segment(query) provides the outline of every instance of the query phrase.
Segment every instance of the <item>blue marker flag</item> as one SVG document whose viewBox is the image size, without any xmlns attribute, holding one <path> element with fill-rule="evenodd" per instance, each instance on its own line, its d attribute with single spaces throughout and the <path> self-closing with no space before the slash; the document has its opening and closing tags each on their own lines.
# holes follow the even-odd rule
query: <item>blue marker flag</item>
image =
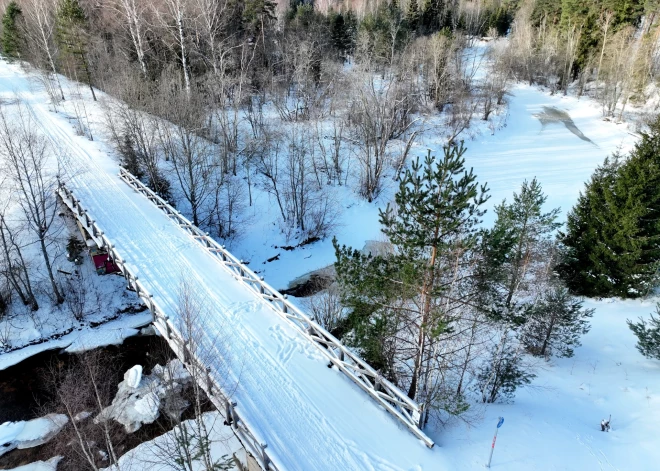
<svg viewBox="0 0 660 471">
<path fill-rule="evenodd" d="M 504 421 L 504 419 L 505 418 L 501 417 L 500 416 L 499 421 L 497 425 L 497 428 L 500 428 L 502 425 Z"/>
</svg>

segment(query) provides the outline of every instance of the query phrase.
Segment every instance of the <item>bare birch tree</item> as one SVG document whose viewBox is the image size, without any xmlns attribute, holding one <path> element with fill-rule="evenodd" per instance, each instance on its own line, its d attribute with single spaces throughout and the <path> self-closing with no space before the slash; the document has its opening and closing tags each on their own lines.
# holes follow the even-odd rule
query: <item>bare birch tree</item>
<svg viewBox="0 0 660 471">
<path fill-rule="evenodd" d="M 61 99 L 65 99 L 62 87 L 59 78 L 55 60 L 58 53 L 56 43 L 54 40 L 55 24 L 56 0 L 23 0 L 22 4 L 24 8 L 23 10 L 27 21 L 27 26 L 26 30 L 30 44 L 34 46 L 41 57 L 41 61 L 45 62 L 45 67 L 49 72 L 49 78 L 56 83 L 60 93 Z"/>
<path fill-rule="evenodd" d="M 10 227 L 7 221 L 5 214 L 6 207 L 0 210 L 0 241 L 1 245 L 0 272 L 6 278 L 14 293 L 16 293 L 24 305 L 28 306 L 34 311 L 38 310 L 39 306 L 33 291 L 31 277 L 28 268 L 27 261 L 23 255 L 21 245 L 18 241 L 18 236 L 14 228 Z"/>
<path fill-rule="evenodd" d="M 190 55 L 189 50 L 189 41 L 187 38 L 187 29 L 192 21 L 190 9 L 187 0 L 163 0 L 160 4 L 160 9 L 157 4 L 152 4 L 155 16 L 161 29 L 166 32 L 170 45 L 180 61 L 184 80 L 184 86 L 186 93 L 190 93 L 191 87 Z"/>
<path fill-rule="evenodd" d="M 57 304 L 62 304 L 64 298 L 55 278 L 49 248 L 52 225 L 57 215 L 57 203 L 55 197 L 56 181 L 58 167 L 56 155 L 47 139 L 34 131 L 37 126 L 20 102 L 10 117 L 7 108 L 0 110 L 0 153 L 6 171 L 18 196 L 18 202 L 22 209 L 28 227 L 37 239 L 54 296 Z"/>
<path fill-rule="evenodd" d="M 120 17 L 120 23 L 124 29 L 128 31 L 142 74 L 146 77 L 148 72 L 146 55 L 148 51 L 148 43 L 146 39 L 146 35 L 148 30 L 147 15 L 149 2 L 137 0 L 115 0 L 108 6 Z"/>
</svg>

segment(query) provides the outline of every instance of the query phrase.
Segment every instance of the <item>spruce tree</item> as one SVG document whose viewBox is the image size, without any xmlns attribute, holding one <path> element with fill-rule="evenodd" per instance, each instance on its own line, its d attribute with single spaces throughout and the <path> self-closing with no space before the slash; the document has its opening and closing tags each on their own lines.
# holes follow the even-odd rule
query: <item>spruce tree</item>
<svg viewBox="0 0 660 471">
<path fill-rule="evenodd" d="M 660 258 L 660 119 L 650 126 L 650 133 L 644 133 L 626 161 L 619 163 L 616 157 L 598 169 L 575 208 L 569 213 L 566 234 L 560 234 L 560 241 L 566 246 L 565 259 L 558 268 L 558 272 L 572 291 L 579 295 L 634 297 L 643 296 L 655 287 Z"/>
<path fill-rule="evenodd" d="M 347 339 L 363 351 L 368 351 L 372 336 L 365 337 L 359 334 L 378 325 L 391 332 L 379 340 L 379 352 L 384 351 L 389 341 L 389 351 L 397 348 L 396 335 L 402 328 L 414 343 L 414 348 L 406 347 L 411 373 L 407 380 L 409 398 L 421 397 L 422 403 L 431 399 L 422 378 L 429 373 L 432 346 L 437 344 L 441 335 L 451 330 L 452 318 L 441 299 L 454 282 L 453 274 L 458 270 L 467 277 L 470 263 L 479 244 L 478 224 L 484 212 L 480 207 L 487 199 L 487 188 L 476 183 L 476 175 L 464 168 L 464 146 L 459 147 L 453 146 L 445 147 L 443 157 L 439 162 L 429 153 L 424 162 L 415 161 L 402 177 L 395 198 L 396 207 L 388 205 L 380 214 L 382 229 L 392 247 L 390 254 L 375 256 L 366 256 L 352 249 L 339 246 L 335 239 L 337 277 L 343 292 L 344 301 L 350 311 L 346 322 L 352 329 Z M 460 293 L 466 298 L 471 294 L 467 288 Z"/>
<path fill-rule="evenodd" d="M 593 309 L 583 309 L 582 302 L 571 296 L 567 289 L 561 286 L 555 286 L 549 290 L 533 308 L 525 330 L 523 341 L 528 351 L 535 355 L 548 358 L 553 355 L 559 357 L 573 357 L 574 348 L 581 346 L 580 337 L 590 330 L 588 320 L 593 314 Z"/>
<path fill-rule="evenodd" d="M 409 30 L 414 34 L 417 30 L 419 26 L 420 18 L 420 14 L 419 9 L 418 0 L 409 0 L 408 8 L 406 18 L 407 25 Z"/>
<path fill-rule="evenodd" d="M 443 12 L 443 4 L 442 0 L 427 0 L 424 7 L 421 17 L 421 20 L 425 33 L 433 33 L 439 31 L 444 25 L 442 16 Z"/>
<path fill-rule="evenodd" d="M 613 279 L 609 277 L 610 265 L 615 262 L 607 246 L 603 242 L 605 235 L 615 223 L 612 218 L 606 195 L 611 194 L 619 165 L 619 158 L 615 155 L 612 159 L 607 158 L 603 164 L 596 169 L 585 189 L 579 196 L 575 207 L 568 213 L 565 232 L 560 232 L 558 239 L 563 245 L 562 259 L 555 270 L 572 293 L 587 296 L 606 296 L 613 292 Z"/>
<path fill-rule="evenodd" d="M 5 57 L 12 59 L 20 58 L 20 47 L 22 40 L 17 22 L 22 13 L 20 8 L 15 1 L 12 0 L 7 6 L 4 14 L 2 18 L 3 31 L 2 32 L 2 49 Z"/>
<path fill-rule="evenodd" d="M 141 171 L 140 159 L 138 154 L 134 147 L 133 142 L 129 134 L 126 132 L 121 140 L 118 150 L 121 156 L 120 161 L 121 166 L 137 178 L 141 180 L 145 173 Z"/>
<path fill-rule="evenodd" d="M 629 327 L 638 338 L 638 342 L 636 346 L 640 353 L 648 358 L 660 360 L 660 302 L 656 307 L 656 313 L 658 317 L 654 317 L 652 313 L 648 322 L 641 318 L 640 317 L 639 322 L 626 321 Z"/>
<path fill-rule="evenodd" d="M 87 18 L 78 0 L 60 0 L 57 11 L 56 18 L 56 38 L 64 58 L 69 61 L 74 78 L 88 84 L 94 100 L 96 101 L 96 97 L 93 86 L 90 66 L 87 57 L 88 40 L 87 25 Z"/>
</svg>

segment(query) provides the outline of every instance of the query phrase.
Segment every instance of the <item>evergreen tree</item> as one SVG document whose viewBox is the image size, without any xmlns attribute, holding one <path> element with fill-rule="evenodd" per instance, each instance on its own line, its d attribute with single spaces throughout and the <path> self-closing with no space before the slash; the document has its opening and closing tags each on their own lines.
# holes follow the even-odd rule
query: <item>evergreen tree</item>
<svg viewBox="0 0 660 471">
<path fill-rule="evenodd" d="M 243 13 L 243 21 L 246 26 L 246 29 L 256 35 L 261 34 L 264 23 L 276 20 L 276 3 L 272 0 L 247 0 L 245 3 Z"/>
<path fill-rule="evenodd" d="M 356 34 L 357 21 L 354 14 L 350 10 L 345 13 L 340 12 L 336 13 L 332 12 L 329 17 L 330 33 L 330 38 L 332 46 L 339 52 L 341 57 L 344 58 L 353 51 L 355 44 L 355 32 Z"/>
<path fill-rule="evenodd" d="M 3 31 L 2 32 L 2 49 L 5 56 L 10 59 L 15 59 L 20 57 L 20 46 L 22 42 L 22 38 L 17 23 L 19 18 L 22 14 L 22 11 L 15 1 L 12 0 L 7 6 L 4 14 L 2 18 Z"/>
<path fill-rule="evenodd" d="M 172 195 L 170 182 L 164 177 L 159 173 L 150 173 L 147 184 L 148 187 L 152 189 L 155 193 L 166 201 L 168 201 L 172 206 L 176 206 L 173 200 Z"/>
<path fill-rule="evenodd" d="M 514 193 L 512 204 L 508 205 L 504 202 L 496 208 L 497 219 L 496 226 L 501 225 L 504 231 L 510 232 L 515 242 L 508 256 L 508 269 L 506 275 L 506 295 L 505 304 L 509 307 L 516 291 L 524 280 L 529 264 L 534 252 L 538 250 L 540 244 L 550 239 L 550 235 L 561 225 L 555 221 L 561 209 L 556 208 L 547 213 L 542 213 L 542 207 L 548 197 L 542 193 L 542 187 L 535 178 L 530 182 L 523 182 L 520 193 Z"/>
<path fill-rule="evenodd" d="M 585 189 L 580 195 L 574 208 L 568 213 L 565 233 L 559 232 L 559 239 L 563 246 L 562 260 L 555 269 L 570 291 L 576 294 L 587 296 L 606 296 L 613 292 L 613 281 L 608 275 L 610 263 L 614 263 L 606 245 L 602 243 L 609 228 L 616 223 L 612 219 L 606 199 L 606 194 L 611 194 L 620 162 L 616 154 L 612 159 L 607 158 L 603 164 L 596 169 Z"/>
<path fill-rule="evenodd" d="M 56 20 L 56 38 L 65 59 L 69 61 L 75 79 L 82 81 L 88 84 L 94 100 L 96 101 L 96 97 L 93 86 L 90 67 L 87 57 L 88 40 L 87 27 L 87 18 L 82 8 L 77 0 L 60 0 L 57 11 Z"/>
<path fill-rule="evenodd" d="M 497 401 L 510 402 L 515 394 L 516 389 L 530 383 L 535 376 L 524 368 L 522 362 L 523 358 L 509 341 L 506 337 L 492 352 L 490 357 L 479 369 L 477 373 L 477 381 L 475 385 L 476 392 L 480 394 L 483 403 L 493 403 Z"/>
<path fill-rule="evenodd" d="M 421 21 L 423 28 L 426 33 L 433 33 L 439 31 L 444 26 L 443 17 L 443 5 L 442 0 L 427 0 L 424 7 L 421 17 Z"/>
<path fill-rule="evenodd" d="M 580 337 L 590 330 L 588 320 L 593 314 L 593 309 L 582 309 L 582 302 L 572 297 L 566 288 L 560 286 L 556 286 L 546 293 L 540 302 L 534 306 L 529 320 L 525 329 L 525 334 L 523 340 L 528 351 L 536 356 L 548 357 L 552 355 L 560 357 L 573 357 L 574 348 L 581 346 Z"/>
<path fill-rule="evenodd" d="M 408 28 L 412 33 L 416 32 L 419 26 L 420 20 L 420 14 L 419 9 L 418 0 L 409 0 L 408 9 L 406 17 L 406 21 Z"/>
<path fill-rule="evenodd" d="M 598 169 L 575 208 L 569 214 L 566 234 L 561 234 L 560 239 L 566 247 L 565 259 L 557 270 L 573 292 L 581 295 L 602 296 L 637 297 L 645 295 L 656 285 L 660 253 L 660 119 L 650 126 L 650 133 L 644 133 L 626 161 L 619 164 L 617 158 Z"/>
<path fill-rule="evenodd" d="M 406 380 L 409 397 L 428 403 L 432 395 L 426 388 L 432 364 L 436 360 L 431 354 L 433 348 L 452 327 L 452 317 L 447 306 L 450 302 L 442 297 L 452 288 L 460 292 L 463 300 L 473 294 L 467 286 L 463 289 L 456 287 L 455 272 L 460 271 L 463 275 L 460 282 L 467 283 L 470 262 L 478 245 L 480 236 L 477 227 L 484 212 L 480 207 L 487 199 L 487 188 L 476 183 L 476 175 L 464 169 L 464 147 L 445 146 L 443 159 L 438 162 L 429 153 L 422 164 L 418 159 L 402 177 L 395 198 L 396 208 L 389 206 L 379 214 L 382 230 L 392 245 L 392 250 L 387 255 L 367 256 L 349 248 L 340 247 L 335 240 L 337 278 L 342 287 L 345 305 L 350 309 L 347 322 L 352 329 L 347 341 L 367 352 L 373 337 L 363 337 L 360 333 L 381 325 L 386 333 L 384 341 L 390 342 L 390 350 L 403 347 L 396 344 L 397 335 L 404 330 L 414 344 L 412 348 L 406 343 L 404 352 L 389 353 L 397 361 L 409 360 L 412 370 Z M 381 339 L 379 352 L 385 351 Z M 366 326 L 359 331 L 357 323 Z M 401 369 L 401 364 L 390 364 Z"/>
<path fill-rule="evenodd" d="M 489 300 L 492 317 L 519 325 L 525 322 L 524 316 L 529 310 L 526 302 L 527 284 L 538 285 L 548 280 L 531 279 L 529 274 L 536 265 L 547 265 L 553 262 L 547 258 L 552 250 L 552 234 L 559 226 L 556 220 L 560 208 L 543 213 L 543 205 L 547 199 L 538 181 L 534 179 L 530 182 L 523 182 L 520 193 L 514 193 L 513 200 L 510 204 L 504 201 L 495 208 L 497 218 L 493 228 L 485 232 L 482 245 L 482 261 L 480 267 L 480 280 L 483 293 Z M 519 303 L 517 297 L 524 298 Z"/>
<path fill-rule="evenodd" d="M 627 320 L 628 326 L 638 338 L 637 348 L 641 354 L 649 358 L 660 360 L 660 304 L 656 305 L 656 313 L 659 317 L 654 317 L 652 313 L 648 324 L 644 319 L 640 318 L 639 322 L 632 322 L 631 320 Z"/>
<path fill-rule="evenodd" d="M 140 167 L 140 161 L 139 156 L 134 147 L 133 142 L 129 134 L 127 132 L 123 137 L 118 149 L 121 156 L 120 165 L 137 178 L 141 179 L 144 175 Z"/>
</svg>

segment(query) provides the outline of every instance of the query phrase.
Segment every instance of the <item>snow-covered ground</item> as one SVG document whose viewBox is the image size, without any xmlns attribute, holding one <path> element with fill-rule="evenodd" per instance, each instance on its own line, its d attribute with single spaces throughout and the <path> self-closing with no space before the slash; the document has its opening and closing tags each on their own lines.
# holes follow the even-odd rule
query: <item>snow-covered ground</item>
<svg viewBox="0 0 660 471">
<path fill-rule="evenodd" d="M 58 338 L 46 341 L 25 347 L 6 353 L 0 354 L 0 370 L 13 366 L 30 357 L 47 350 L 63 349 L 69 353 L 79 352 L 103 346 L 123 344 L 124 339 L 139 334 L 139 328 L 151 322 L 152 316 L 148 311 L 137 314 L 125 315 L 117 319 L 102 324 L 96 327 L 84 326 Z"/>
<path fill-rule="evenodd" d="M 428 432 L 437 442 L 435 450 L 427 450 L 336 372 L 319 367 L 310 375 L 309 365 L 322 363 L 313 349 L 298 341 L 292 331 L 235 291 L 221 296 L 244 299 L 224 313 L 235 333 L 227 341 L 237 346 L 235 355 L 263 363 L 272 376 L 260 378 L 244 367 L 240 383 L 272 393 L 269 403 L 247 403 L 239 396 L 239 407 L 252 408 L 266 442 L 288 469 L 482 470 L 487 460 L 498 416 L 506 418 L 498 436 L 492 467 L 505 470 L 655 470 L 660 462 L 660 439 L 655 429 L 660 417 L 660 362 L 645 359 L 634 349 L 635 340 L 625 320 L 652 313 L 655 301 L 588 301 L 585 306 L 595 308 L 591 329 L 573 358 L 541 363 L 532 386 L 519 390 L 514 404 L 483 406 L 483 418 L 474 420 L 470 427 L 458 425 Z M 518 85 L 511 92 L 506 127 L 491 135 L 485 124 L 482 133 L 467 142 L 467 166 L 473 166 L 481 182 L 488 182 L 491 192 L 490 207 L 513 194 L 525 179 L 538 178 L 548 196 L 547 208 L 562 207 L 562 220 L 595 167 L 618 148 L 629 149 L 635 139 L 626 126 L 601 120 L 599 106 L 589 100 L 551 95 L 534 87 Z M 292 252 L 275 249 L 283 240 L 272 220 L 254 215 L 256 221 L 233 248 L 237 255 L 249 261 L 276 287 L 283 287 L 300 275 L 333 263 L 334 255 L 329 239 Z M 66 120 L 47 111 L 46 96 L 15 65 L 0 67 L 0 91 L 6 96 L 17 90 L 33 103 L 47 130 L 64 146 L 76 146 L 78 159 L 86 159 L 91 172 L 112 180 L 117 165 L 106 156 L 109 149 L 99 138 L 94 144 L 74 135 Z M 376 202 L 369 204 L 356 197 L 348 187 L 338 190 L 343 208 L 336 234 L 340 242 L 361 248 L 366 240 L 380 239 L 377 207 L 385 205 L 395 190 L 393 181 Z M 195 259 L 195 273 L 209 272 L 198 281 L 219 294 L 232 285 L 198 254 L 192 243 L 172 235 L 166 218 L 151 220 L 153 243 L 166 253 L 181 252 Z M 106 194 L 94 196 L 91 188 L 78 187 L 82 201 L 98 212 L 110 197 L 129 202 L 139 218 L 151 213 L 147 203 L 142 204 L 118 183 L 103 181 L 96 189 Z M 546 106 L 568 112 L 575 125 L 590 142 L 579 138 L 562 123 L 542 124 L 538 117 Z M 412 154 L 423 156 L 427 147 L 440 152 L 443 138 L 427 132 Z M 140 232 L 115 225 L 105 231 L 113 237 L 136 238 Z M 180 270 L 172 262 L 162 276 L 173 284 L 180 276 Z M 88 102 L 91 120 L 101 126 L 103 119 L 101 109 Z M 308 375 L 312 389 L 299 389 L 291 381 L 302 376 Z M 600 420 L 612 414 L 612 431 L 600 433 Z M 281 409 L 284 394 L 299 407 Z M 315 462 L 330 453 L 340 461 Z M 288 375 L 274 374 L 281 364 L 285 362 Z M 280 252 L 280 259 L 264 266 L 262 262 Z M 153 292 L 163 292 L 163 286 L 152 281 Z M 359 398 L 349 406 L 341 400 L 346 397 Z M 126 211 L 125 205 L 113 208 L 118 216 Z M 299 430 L 285 430 L 286 424 L 296 424 Z M 492 220 L 492 211 L 485 216 L 486 223 Z M 319 396 L 327 403 L 316 403 Z"/>
<path fill-rule="evenodd" d="M 151 441 L 143 443 L 119 458 L 119 467 L 107 468 L 106 471 L 117 471 L 117 468 L 121 471 L 140 471 L 148 469 L 154 469 L 158 471 L 176 471 L 181 468 L 171 462 L 174 454 L 177 433 L 175 429 Z M 208 412 L 203 415 L 203 421 L 209 433 L 211 459 L 217 462 L 223 462 L 227 459 L 231 459 L 234 455 L 247 467 L 246 459 L 240 443 L 227 427 L 222 424 L 224 419 L 218 412 Z M 198 460 L 195 464 L 195 471 L 204 469 L 202 461 Z M 194 430 L 195 426 L 191 421 L 187 421 L 182 425 Z M 238 469 L 236 466 L 229 469 Z"/>
<path fill-rule="evenodd" d="M 56 306 L 46 294 L 46 290 L 39 289 L 37 296 L 40 308 L 34 313 L 17 301 L 13 303 L 13 307 L 7 315 L 0 318 L 0 371 L 42 351 L 65 348 L 71 353 L 106 345 L 121 344 L 124 339 L 137 333 L 136 328 L 149 323 L 152 316 L 147 312 L 136 312 L 145 308 L 126 288 L 125 280 L 119 276 L 98 276 L 90 257 L 85 255 L 82 265 L 75 265 L 57 252 L 68 236 L 68 231 L 64 229 L 57 243 L 50 245 L 54 256 L 54 268 L 63 272 L 60 276 L 61 285 L 81 290 L 71 297 L 73 303 Z M 39 263 L 40 255 L 32 243 L 22 250 L 32 266 Z M 77 319 L 73 313 L 77 308 L 85 311 L 84 317 Z M 0 188 L 0 202 L 4 202 L 4 194 Z M 33 270 L 33 276 L 39 274 L 40 270 Z M 74 224 L 72 230 L 78 231 Z"/>
<path fill-rule="evenodd" d="M 584 306 L 595 309 L 591 330 L 583 339 L 583 346 L 577 349 L 573 358 L 554 360 L 539 369 L 532 385 L 517 391 L 515 402 L 509 405 L 493 404 L 486 407 L 484 420 L 470 428 L 454 427 L 441 431 L 436 437 L 452 465 L 450 469 L 473 470 L 482 469 L 487 459 L 498 416 L 506 419 L 499 432 L 492 467 L 503 470 L 611 470 L 648 471 L 657 470 L 660 462 L 660 436 L 656 430 L 660 418 L 660 362 L 644 358 L 635 348 L 636 338 L 626 325 L 626 318 L 635 319 L 655 311 L 656 299 L 643 301 L 625 301 L 615 300 L 587 301 Z M 612 430 L 608 433 L 600 432 L 600 421 L 611 416 Z"/>
</svg>

